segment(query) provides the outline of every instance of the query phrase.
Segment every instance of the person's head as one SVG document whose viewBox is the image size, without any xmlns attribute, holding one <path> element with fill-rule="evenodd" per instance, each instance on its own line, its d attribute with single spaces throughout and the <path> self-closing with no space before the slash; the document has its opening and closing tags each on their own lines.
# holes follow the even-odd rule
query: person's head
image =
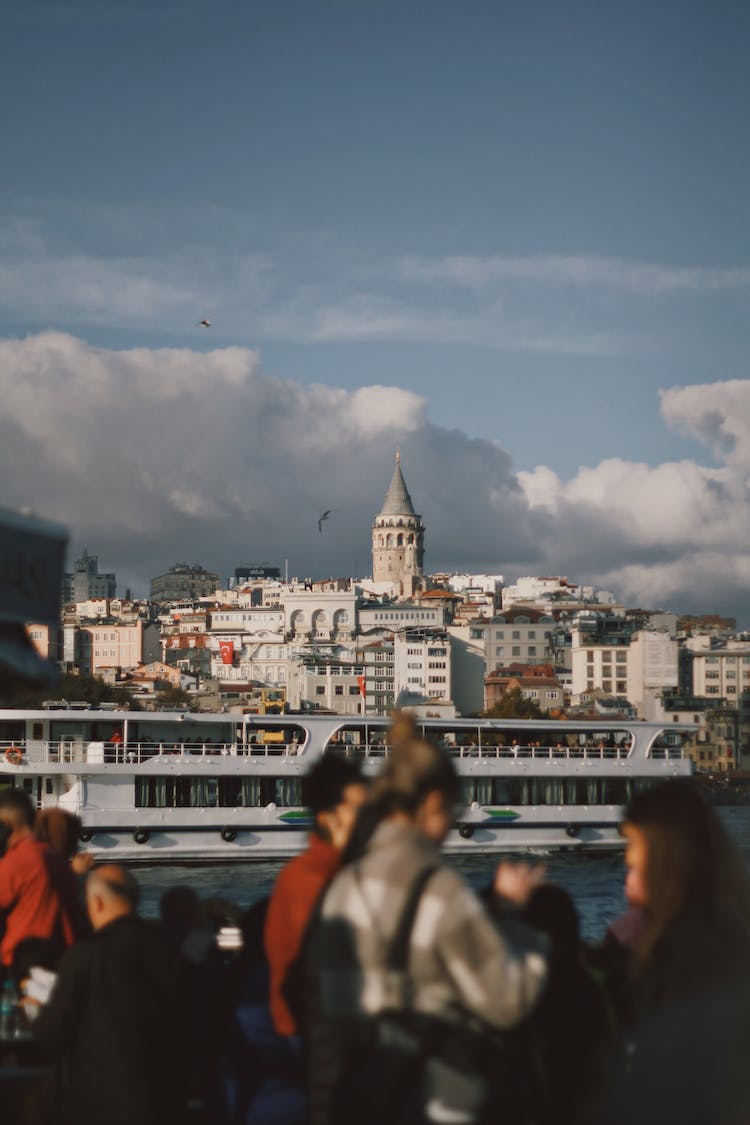
<svg viewBox="0 0 750 1125">
<path fill-rule="evenodd" d="M 86 900 L 88 913 L 93 929 L 97 930 L 119 918 L 136 912 L 139 900 L 139 887 L 133 875 L 120 865 L 107 864 L 94 867 L 87 878 L 86 887 Z"/>
<path fill-rule="evenodd" d="M 642 952 L 646 958 L 657 942 L 680 917 L 696 908 L 705 919 L 738 923 L 743 929 L 750 926 L 750 887 L 741 857 L 725 832 L 714 810 L 709 806 L 689 779 L 674 779 L 657 785 L 636 795 L 626 808 L 622 830 L 626 843 L 626 891 L 630 904 L 646 909 L 647 926 Z"/>
<path fill-rule="evenodd" d="M 74 856 L 78 849 L 78 840 L 82 825 L 81 819 L 74 814 L 57 807 L 40 810 L 35 817 L 35 831 L 38 838 L 63 855 L 67 858 Z"/>
<path fill-rule="evenodd" d="M 35 810 L 30 796 L 23 790 L 11 787 L 0 790 L 0 822 L 5 825 L 11 834 L 33 831 L 35 816 Z"/>
<path fill-rule="evenodd" d="M 359 811 L 367 796 L 367 789 L 357 762 L 330 751 L 315 762 L 302 779 L 302 802 L 311 813 L 314 821 L 314 833 L 341 850 L 346 845 Z"/>
<path fill-rule="evenodd" d="M 426 837 L 438 843 L 442 842 L 453 824 L 455 807 L 460 793 L 460 783 L 452 761 L 449 756 L 432 743 L 419 738 L 404 738 L 393 742 L 392 750 L 372 788 L 372 804 L 377 810 L 379 819 L 407 819 Z"/>
</svg>

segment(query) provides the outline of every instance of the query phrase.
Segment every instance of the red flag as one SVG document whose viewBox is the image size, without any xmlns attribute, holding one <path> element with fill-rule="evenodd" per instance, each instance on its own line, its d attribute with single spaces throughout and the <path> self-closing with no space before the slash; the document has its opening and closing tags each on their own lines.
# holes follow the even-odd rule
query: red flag
<svg viewBox="0 0 750 1125">
<path fill-rule="evenodd" d="M 234 645 L 232 641 L 220 641 L 219 648 L 223 664 L 226 665 L 232 665 L 234 657 Z"/>
<path fill-rule="evenodd" d="M 363 699 L 366 698 L 366 680 L 364 675 L 360 675 L 358 678 L 358 683 L 360 694 L 362 695 Z"/>
</svg>

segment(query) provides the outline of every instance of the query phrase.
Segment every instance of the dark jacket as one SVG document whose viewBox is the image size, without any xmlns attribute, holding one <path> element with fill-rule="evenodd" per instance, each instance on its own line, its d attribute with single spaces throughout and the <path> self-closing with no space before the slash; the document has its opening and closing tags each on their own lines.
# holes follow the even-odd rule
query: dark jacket
<svg viewBox="0 0 750 1125">
<path fill-rule="evenodd" d="M 56 1121 L 113 1125 L 168 1125 L 176 1119 L 181 1081 L 181 1061 L 184 1056 L 182 1035 L 186 1025 L 180 992 L 181 969 L 174 956 L 148 924 L 132 915 L 117 919 L 65 953 L 51 999 L 33 1025 L 38 1044 L 54 1063 L 51 1096 Z"/>
</svg>

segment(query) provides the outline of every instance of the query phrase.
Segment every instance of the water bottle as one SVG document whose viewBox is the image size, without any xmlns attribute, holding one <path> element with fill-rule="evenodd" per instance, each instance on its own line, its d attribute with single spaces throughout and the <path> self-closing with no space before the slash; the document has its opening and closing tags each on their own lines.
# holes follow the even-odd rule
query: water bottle
<svg viewBox="0 0 750 1125">
<path fill-rule="evenodd" d="M 4 983 L 0 1000 L 0 1039 L 5 1040 L 12 1039 L 16 1030 L 18 1007 L 18 995 L 13 981 L 9 979 Z"/>
</svg>

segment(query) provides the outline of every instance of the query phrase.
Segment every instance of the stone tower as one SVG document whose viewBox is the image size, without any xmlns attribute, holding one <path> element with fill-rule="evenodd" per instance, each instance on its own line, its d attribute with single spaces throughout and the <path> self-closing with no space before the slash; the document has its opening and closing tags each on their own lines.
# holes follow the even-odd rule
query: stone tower
<svg viewBox="0 0 750 1125">
<path fill-rule="evenodd" d="M 420 515 L 416 514 L 400 468 L 400 455 L 397 451 L 394 473 L 380 512 L 376 517 L 372 529 L 373 582 L 391 582 L 401 594 L 412 594 L 423 572 L 424 538 L 424 527 Z"/>
</svg>

